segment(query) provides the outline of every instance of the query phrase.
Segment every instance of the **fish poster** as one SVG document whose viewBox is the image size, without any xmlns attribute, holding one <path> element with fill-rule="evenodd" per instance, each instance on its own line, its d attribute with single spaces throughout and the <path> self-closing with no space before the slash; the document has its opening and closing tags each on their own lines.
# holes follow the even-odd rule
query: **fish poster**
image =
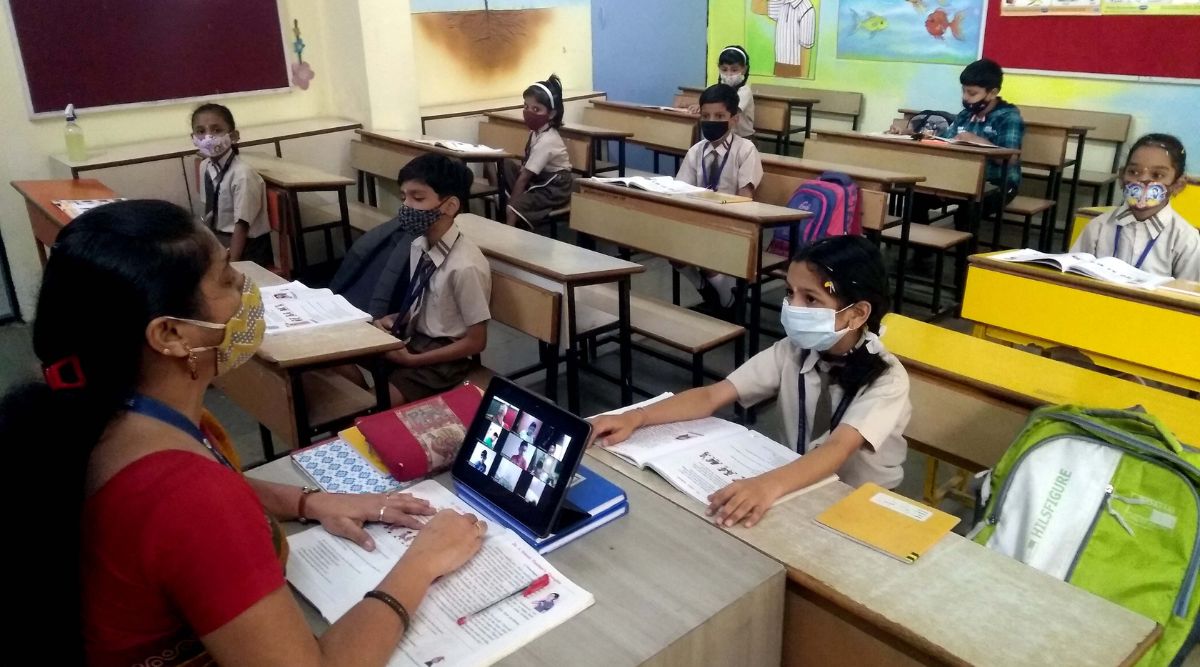
<svg viewBox="0 0 1200 667">
<path fill-rule="evenodd" d="M 838 5 L 837 55 L 839 59 L 893 61 L 965 65 L 979 58 L 984 10 L 984 0 L 841 0 Z"/>
</svg>

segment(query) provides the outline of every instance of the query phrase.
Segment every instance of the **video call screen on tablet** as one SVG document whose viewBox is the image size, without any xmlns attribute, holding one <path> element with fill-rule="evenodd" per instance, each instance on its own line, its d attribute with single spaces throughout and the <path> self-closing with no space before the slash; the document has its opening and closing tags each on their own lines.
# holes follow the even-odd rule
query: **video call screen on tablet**
<svg viewBox="0 0 1200 667">
<path fill-rule="evenodd" d="M 590 423 L 562 409 L 545 399 L 501 378 L 494 378 L 490 385 L 453 467 L 454 477 L 485 497 L 540 537 L 548 534 L 590 435 Z"/>
</svg>

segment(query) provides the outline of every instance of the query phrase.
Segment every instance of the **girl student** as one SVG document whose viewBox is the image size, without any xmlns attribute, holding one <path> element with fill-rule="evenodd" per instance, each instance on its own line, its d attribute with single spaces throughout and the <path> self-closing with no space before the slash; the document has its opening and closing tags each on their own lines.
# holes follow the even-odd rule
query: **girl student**
<svg viewBox="0 0 1200 667">
<path fill-rule="evenodd" d="M 533 83 L 523 93 L 524 105 L 523 114 L 525 123 L 530 131 L 523 162 L 507 159 L 503 164 L 505 183 L 510 192 L 506 214 L 506 224 L 515 225 L 519 222 L 531 229 L 547 219 L 551 211 L 564 207 L 569 203 L 572 189 L 573 177 L 566 147 L 557 129 L 562 126 L 564 113 L 562 82 L 552 73 L 546 80 Z"/>
<path fill-rule="evenodd" d="M 200 167 L 201 181 L 200 195 L 204 206 L 204 221 L 214 232 L 221 243 L 229 249 L 233 261 L 250 260 L 266 268 L 274 264 L 264 180 L 252 167 L 239 158 L 237 144 L 240 138 L 232 112 L 221 104 L 207 103 L 196 108 L 191 115 L 192 140 L 203 160 Z"/>
<path fill-rule="evenodd" d="M 719 82 L 734 88 L 737 92 L 739 112 L 735 133 L 744 138 L 752 138 L 754 134 L 754 120 L 755 110 L 753 93 L 748 79 L 750 72 L 748 54 L 741 45 L 728 45 L 718 55 Z M 687 107 L 690 113 L 699 113 L 699 103 Z"/>
<path fill-rule="evenodd" d="M 1113 256 L 1149 273 L 1200 282 L 1200 232 L 1171 208 L 1170 199 L 1185 187 L 1186 152 L 1180 140 L 1169 134 L 1148 134 L 1138 139 L 1131 149 L 1121 175 L 1124 186 L 1124 202 L 1114 210 L 1099 216 L 1089 223 L 1071 248 L 1072 252 L 1085 252 L 1100 257 Z"/>
<path fill-rule="evenodd" d="M 709 497 L 708 513 L 721 525 L 755 525 L 778 498 L 835 474 L 854 487 L 870 481 L 892 489 L 902 481 L 906 447 L 903 435 L 911 414 L 908 376 L 898 360 L 885 350 L 878 336 L 889 299 L 885 270 L 880 252 L 862 236 L 827 237 L 799 250 L 789 265 L 781 321 L 788 336 L 758 354 L 719 383 L 683 392 L 670 398 L 618 415 L 597 417 L 594 421 L 595 445 L 606 446 L 622 442 L 640 427 L 704 418 L 736 401 L 748 406 L 777 395 L 780 404 L 786 445 L 803 454 L 803 458 L 762 475 L 734 482 Z"/>
</svg>

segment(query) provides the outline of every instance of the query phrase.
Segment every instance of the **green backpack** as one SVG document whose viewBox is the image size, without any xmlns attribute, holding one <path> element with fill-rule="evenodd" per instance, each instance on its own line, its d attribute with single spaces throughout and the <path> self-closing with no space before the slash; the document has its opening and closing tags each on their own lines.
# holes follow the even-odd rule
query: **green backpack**
<svg viewBox="0 0 1200 667">
<path fill-rule="evenodd" d="M 983 488 L 984 514 L 972 535 L 975 541 L 1158 622 L 1164 629 L 1163 635 L 1139 663 L 1139 667 L 1179 665 L 1196 642 L 1200 597 L 1194 596 L 1200 560 L 1200 451 L 1184 446 L 1153 417 L 1138 410 L 1106 410 L 1067 406 L 1048 406 L 1035 410 L 1019 436 L 995 468 Z"/>
</svg>

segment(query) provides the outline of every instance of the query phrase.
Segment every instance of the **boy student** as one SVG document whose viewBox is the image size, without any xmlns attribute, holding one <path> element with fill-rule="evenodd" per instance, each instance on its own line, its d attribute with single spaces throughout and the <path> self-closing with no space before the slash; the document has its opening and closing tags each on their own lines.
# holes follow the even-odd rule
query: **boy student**
<svg viewBox="0 0 1200 667">
<path fill-rule="evenodd" d="M 993 60 L 981 59 L 966 66 L 960 75 L 963 109 L 941 134 L 943 138 L 964 140 L 985 145 L 1017 149 L 1021 149 L 1025 128 L 1023 120 L 1017 107 L 999 97 L 1004 72 Z M 984 198 L 982 217 L 999 215 L 1002 208 L 1016 196 L 1021 178 L 1021 166 L 1018 158 L 1014 157 L 1008 162 L 1005 182 L 1005 165 L 999 161 L 989 161 L 986 170 L 986 181 L 999 189 Z M 939 198 L 931 195 L 918 195 L 913 206 L 913 220 L 928 225 L 930 208 L 939 208 L 946 203 Z M 966 231 L 969 225 L 969 205 L 960 201 L 955 217 L 955 228 Z M 917 257 L 918 261 L 928 259 L 928 254 Z"/>
<path fill-rule="evenodd" d="M 395 368 L 391 375 L 394 405 L 424 398 L 447 390 L 463 381 L 473 365 L 470 358 L 486 348 L 491 286 L 490 265 L 477 246 L 462 234 L 454 219 L 466 205 L 474 175 L 461 161 L 435 154 L 423 154 L 402 167 L 398 177 L 404 199 L 397 216 L 401 230 L 416 236 L 409 249 L 409 278 L 403 289 L 399 310 L 376 321 L 377 326 L 404 340 L 406 346 L 385 355 Z"/>
<path fill-rule="evenodd" d="M 737 90 L 727 84 L 720 83 L 709 87 L 701 94 L 699 109 L 702 140 L 690 148 L 683 160 L 676 178 L 680 181 L 721 193 L 751 197 L 764 175 L 759 154 L 754 144 L 749 140 L 736 134 L 739 115 L 739 99 Z M 708 305 L 725 309 L 731 307 L 734 301 L 735 278 L 708 272 L 703 278 L 695 267 L 682 267 L 679 271 L 690 279 Z"/>
</svg>

